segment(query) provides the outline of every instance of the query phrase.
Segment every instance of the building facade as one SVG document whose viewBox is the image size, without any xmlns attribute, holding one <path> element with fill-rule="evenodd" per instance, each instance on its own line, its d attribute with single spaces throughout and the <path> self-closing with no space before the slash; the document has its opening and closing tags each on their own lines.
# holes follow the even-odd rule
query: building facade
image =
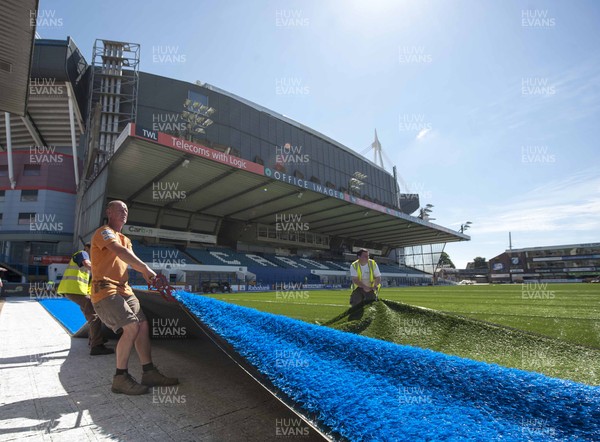
<svg viewBox="0 0 600 442">
<path fill-rule="evenodd" d="M 528 248 L 508 250 L 490 260 L 490 281 L 499 283 L 514 282 L 539 281 L 548 282 L 578 282 L 590 280 L 596 278 L 600 275 L 600 243 L 588 243 L 584 244 L 578 244 Z"/>
<path fill-rule="evenodd" d="M 0 125 L 0 261 L 9 271 L 7 278 L 11 280 L 44 280 L 47 275 L 47 265 L 55 263 L 63 263 L 73 250 L 74 218 L 82 149 L 79 144 L 84 130 L 83 109 L 85 105 L 87 64 L 72 40 L 36 40 L 29 86 L 27 113 L 24 117 L 7 114 Z"/>
</svg>

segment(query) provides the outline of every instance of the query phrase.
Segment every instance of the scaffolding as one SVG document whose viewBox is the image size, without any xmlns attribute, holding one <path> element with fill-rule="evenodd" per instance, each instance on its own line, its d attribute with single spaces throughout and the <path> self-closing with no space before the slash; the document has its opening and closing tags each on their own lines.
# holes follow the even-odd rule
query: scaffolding
<svg viewBox="0 0 600 442">
<path fill-rule="evenodd" d="M 115 142 L 122 131 L 128 123 L 135 122 L 137 110 L 137 101 L 139 78 L 140 44 L 97 39 L 94 44 L 91 72 L 89 105 L 87 119 L 87 127 L 98 130 L 88 130 L 88 154 L 92 155 L 93 167 L 90 171 L 93 179 L 112 156 L 115 150 Z M 93 125 L 94 120 L 99 123 Z"/>
</svg>

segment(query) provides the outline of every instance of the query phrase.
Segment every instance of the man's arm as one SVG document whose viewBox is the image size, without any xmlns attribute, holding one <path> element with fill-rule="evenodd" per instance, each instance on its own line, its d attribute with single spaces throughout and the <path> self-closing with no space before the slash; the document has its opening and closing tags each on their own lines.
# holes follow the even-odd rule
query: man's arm
<svg viewBox="0 0 600 442">
<path fill-rule="evenodd" d="M 374 268 L 374 289 L 375 291 L 380 284 L 381 282 L 381 273 L 380 271 L 377 263 L 375 263 Z"/>
<path fill-rule="evenodd" d="M 89 255 L 86 251 L 82 251 L 80 252 L 75 254 L 73 257 L 74 262 L 80 267 L 85 267 L 91 271 L 91 262 L 89 256 Z"/>
<path fill-rule="evenodd" d="M 381 281 L 381 276 L 377 276 L 379 277 L 375 277 L 374 282 L 374 289 L 375 289 L 380 285 Z"/>
<path fill-rule="evenodd" d="M 111 242 L 105 246 L 111 251 L 119 258 L 129 265 L 135 270 L 141 273 L 148 284 L 151 279 L 155 277 L 156 273 L 151 269 L 142 261 L 135 255 L 133 251 L 127 248 L 122 246 L 117 242 Z"/>
</svg>

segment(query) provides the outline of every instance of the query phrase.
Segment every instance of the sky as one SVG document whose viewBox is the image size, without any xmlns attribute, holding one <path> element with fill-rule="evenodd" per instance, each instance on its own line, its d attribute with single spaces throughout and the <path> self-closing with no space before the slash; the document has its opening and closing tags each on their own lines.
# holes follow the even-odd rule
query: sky
<svg viewBox="0 0 600 442">
<path fill-rule="evenodd" d="M 390 0 L 214 1 L 180 0 L 114 1 L 40 0 L 37 33 L 43 38 L 64 39 L 70 35 L 90 63 L 95 38 L 133 42 L 141 44 L 141 71 L 192 82 L 207 82 L 280 113 L 321 132 L 360 153 L 370 146 L 376 129 L 386 158 L 386 169 L 397 166 L 402 192 L 420 194 L 421 205 L 433 204 L 433 222 L 455 230 L 471 220 L 470 242 L 449 243 L 445 249 L 458 268 L 480 255 L 489 260 L 507 249 L 510 231 L 514 248 L 600 242 L 600 3 L 593 0 L 568 1 L 456 0 Z"/>
</svg>

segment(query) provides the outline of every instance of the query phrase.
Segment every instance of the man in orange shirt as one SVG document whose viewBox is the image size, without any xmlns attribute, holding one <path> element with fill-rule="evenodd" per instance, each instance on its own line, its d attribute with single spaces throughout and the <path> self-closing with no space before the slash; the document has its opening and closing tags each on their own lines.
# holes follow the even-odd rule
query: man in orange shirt
<svg viewBox="0 0 600 442">
<path fill-rule="evenodd" d="M 114 331 L 122 330 L 122 334 L 116 347 L 116 373 L 113 379 L 112 392 L 135 395 L 147 393 L 149 386 L 165 386 L 178 384 L 178 378 L 167 378 L 159 372 L 152 362 L 148 323 L 137 298 L 128 283 L 128 265 L 141 273 L 146 281 L 150 282 L 157 274 L 133 253 L 131 241 L 120 232 L 128 218 L 128 207 L 121 201 L 112 201 L 107 204 L 106 214 L 108 222 L 94 233 L 91 241 L 92 281 L 91 299 L 96 312 L 103 322 Z M 128 373 L 128 359 L 134 345 L 143 369 L 141 385 Z"/>
</svg>

